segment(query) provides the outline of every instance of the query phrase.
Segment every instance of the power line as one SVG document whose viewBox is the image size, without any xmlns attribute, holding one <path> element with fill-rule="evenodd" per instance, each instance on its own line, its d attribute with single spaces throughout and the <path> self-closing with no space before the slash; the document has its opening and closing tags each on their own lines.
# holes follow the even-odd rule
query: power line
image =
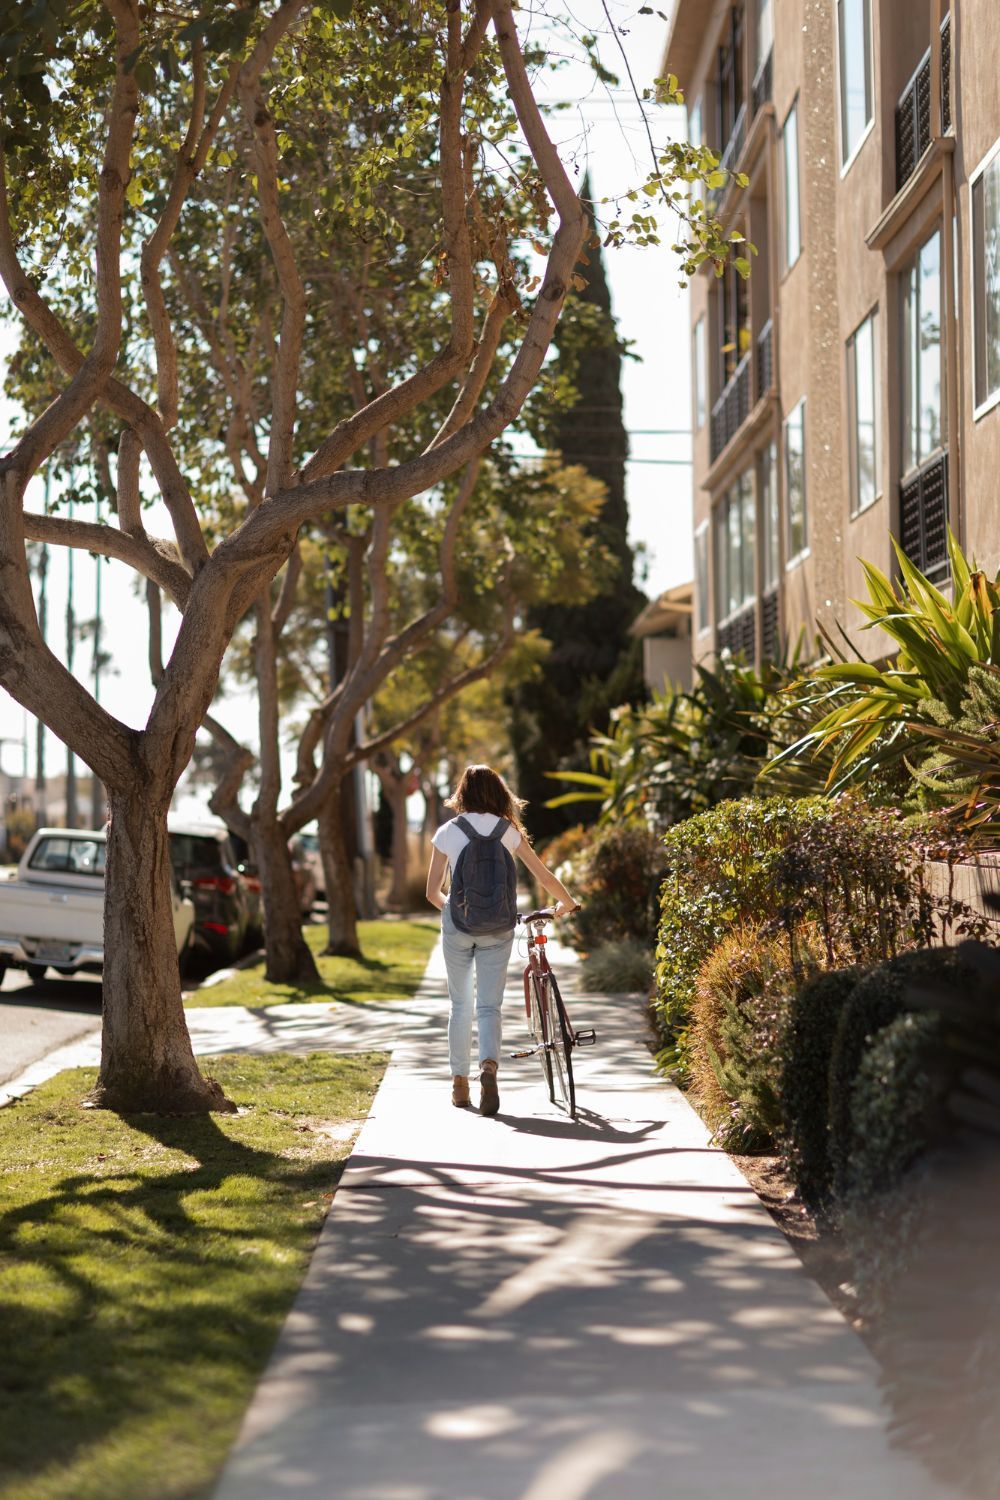
<svg viewBox="0 0 1000 1500">
<path fill-rule="evenodd" d="M 600 463 L 623 462 L 630 464 L 641 464 L 663 466 L 677 466 L 690 467 L 692 461 L 688 459 L 669 459 L 621 457 L 607 454 L 597 455 L 583 455 L 573 454 L 569 460 L 570 463 Z M 519 462 L 552 462 L 553 454 L 514 454 L 509 456 Z"/>
</svg>

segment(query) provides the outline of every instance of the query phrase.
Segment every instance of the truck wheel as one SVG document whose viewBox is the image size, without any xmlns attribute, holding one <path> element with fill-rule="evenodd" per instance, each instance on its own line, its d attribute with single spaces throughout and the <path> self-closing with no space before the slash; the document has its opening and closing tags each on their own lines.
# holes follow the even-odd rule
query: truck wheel
<svg viewBox="0 0 1000 1500">
<path fill-rule="evenodd" d="M 47 966 L 39 964 L 29 964 L 26 965 L 27 974 L 32 983 L 38 984 L 43 981 L 47 971 Z"/>
<path fill-rule="evenodd" d="M 9 965 L 4 961 L 0 961 L 0 987 L 2 987 L 6 973 Z"/>
</svg>

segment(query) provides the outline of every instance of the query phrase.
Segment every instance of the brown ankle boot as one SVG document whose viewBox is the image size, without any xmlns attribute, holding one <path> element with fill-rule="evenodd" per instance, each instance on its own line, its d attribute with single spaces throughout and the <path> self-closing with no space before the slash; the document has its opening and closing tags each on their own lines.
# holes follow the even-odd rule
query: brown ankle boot
<svg viewBox="0 0 1000 1500">
<path fill-rule="evenodd" d="M 470 1095 L 468 1078 L 461 1075 L 454 1075 L 452 1086 L 452 1104 L 458 1108 L 466 1108 L 470 1106 Z"/>
<path fill-rule="evenodd" d="M 499 1109 L 499 1097 L 497 1079 L 497 1062 L 491 1058 L 483 1061 L 480 1077 L 481 1092 L 480 1105 L 480 1114 L 484 1116 L 493 1116 L 497 1114 Z"/>
</svg>

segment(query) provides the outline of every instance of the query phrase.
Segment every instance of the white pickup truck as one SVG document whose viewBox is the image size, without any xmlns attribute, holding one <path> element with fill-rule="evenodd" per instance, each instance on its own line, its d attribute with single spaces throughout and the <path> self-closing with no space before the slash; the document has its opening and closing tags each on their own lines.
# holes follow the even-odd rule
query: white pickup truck
<svg viewBox="0 0 1000 1500">
<path fill-rule="evenodd" d="M 44 827 L 34 834 L 16 870 L 5 879 L 0 876 L 0 984 L 8 966 L 25 968 L 34 982 L 41 980 L 49 966 L 64 976 L 80 971 L 100 971 L 104 957 L 104 920 L 103 915 L 106 833 Z M 174 927 L 179 954 L 188 942 L 194 918 L 193 902 L 172 890 Z"/>
</svg>

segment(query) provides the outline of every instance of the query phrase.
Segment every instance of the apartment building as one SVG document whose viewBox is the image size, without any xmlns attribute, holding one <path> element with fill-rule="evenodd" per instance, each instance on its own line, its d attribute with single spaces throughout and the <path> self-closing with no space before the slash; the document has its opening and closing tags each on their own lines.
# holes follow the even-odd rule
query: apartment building
<svg viewBox="0 0 1000 1500">
<path fill-rule="evenodd" d="M 865 595 L 860 558 L 892 571 L 891 534 L 932 578 L 947 583 L 946 526 L 991 570 L 1000 560 L 1000 0 L 814 0 L 675 0 L 663 65 L 686 90 L 690 139 L 710 146 L 725 166 L 749 178 L 713 194 L 717 214 L 757 246 L 751 276 L 699 274 L 691 287 L 692 403 L 696 584 L 692 640 L 696 659 L 731 647 L 759 660 L 816 623 L 843 623 L 866 656 L 877 657 L 886 643 L 858 627 L 851 599 Z"/>
</svg>

